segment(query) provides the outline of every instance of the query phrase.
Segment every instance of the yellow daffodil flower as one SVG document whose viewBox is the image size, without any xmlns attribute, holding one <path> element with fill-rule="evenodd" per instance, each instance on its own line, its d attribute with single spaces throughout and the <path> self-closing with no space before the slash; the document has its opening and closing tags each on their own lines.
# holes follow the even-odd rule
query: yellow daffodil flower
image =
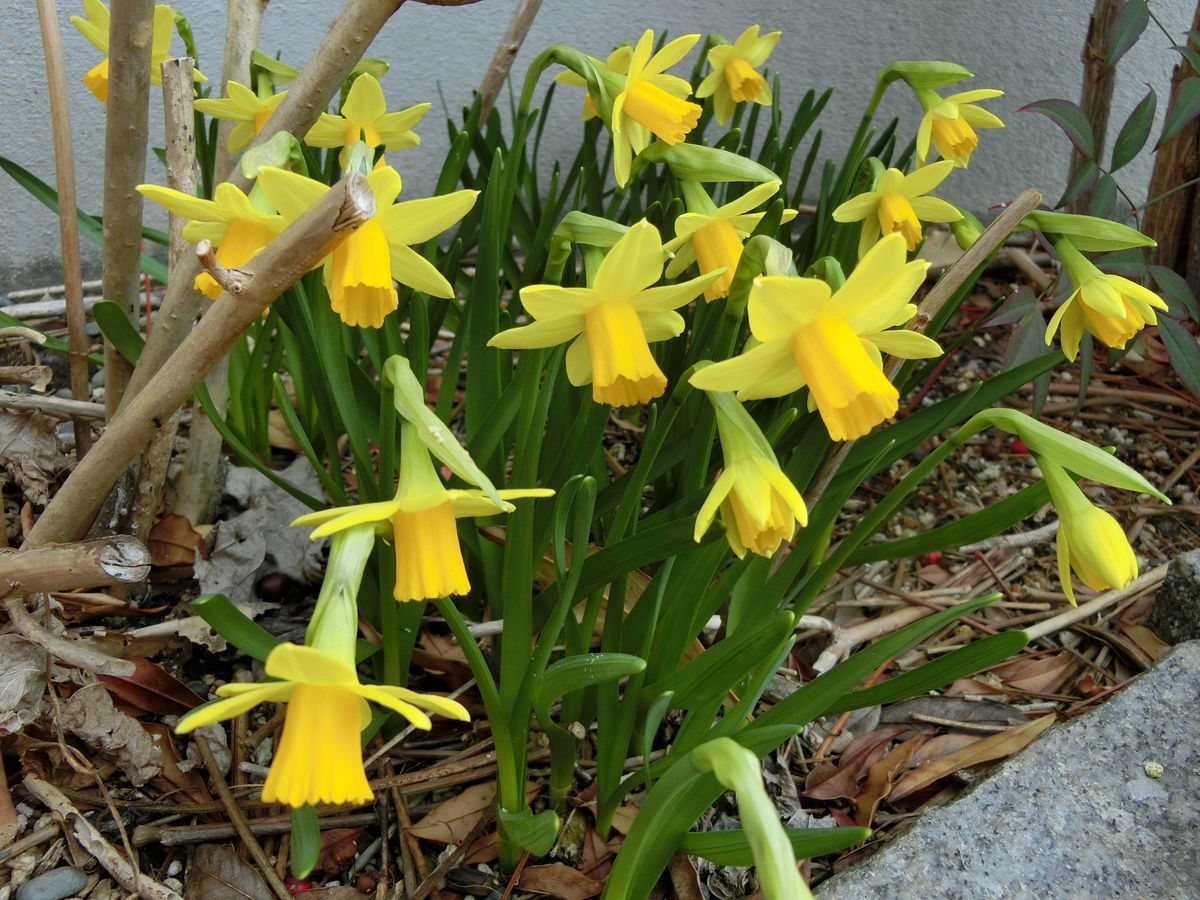
<svg viewBox="0 0 1200 900">
<path fill-rule="evenodd" d="M 196 709 L 184 716 L 176 727 L 177 733 L 187 733 L 201 726 L 233 718 L 264 702 L 287 702 L 287 711 L 283 731 L 262 791 L 262 801 L 295 807 L 320 803 L 368 803 L 373 797 L 362 764 L 360 734 L 371 719 L 367 700 L 398 713 L 415 726 L 428 731 L 432 724 L 425 710 L 465 722 L 469 719 L 466 709 L 453 700 L 397 687 L 361 684 L 352 665 L 314 647 L 284 643 L 271 650 L 264 665 L 267 676 L 277 680 L 260 683 L 229 683 L 217 688 L 219 700 Z"/>
<path fill-rule="evenodd" d="M 916 92 L 925 112 L 918 128 L 916 143 L 917 165 L 922 167 L 928 158 L 932 144 L 944 159 L 951 160 L 957 167 L 966 167 L 971 154 L 978 144 L 977 128 L 1001 128 L 1005 125 L 996 115 L 977 105 L 978 101 L 1003 96 L 1003 91 L 994 89 L 979 89 L 962 92 L 942 98 L 932 90 L 923 89 Z"/>
<path fill-rule="evenodd" d="M 107 102 L 109 66 L 109 9 L 99 0 L 81 0 L 87 18 L 71 15 L 71 23 L 106 57 L 84 74 L 83 83 L 100 102 Z M 161 85 L 161 63 L 170 57 L 170 45 L 174 31 L 175 10 L 167 4 L 155 4 L 153 16 L 150 73 L 151 84 Z M 196 69 L 192 78 L 198 82 L 206 82 L 206 77 Z"/>
<path fill-rule="evenodd" d="M 178 215 L 191 219 L 183 228 L 183 238 L 194 243 L 207 238 L 216 248 L 216 260 L 227 268 L 238 268 L 245 264 L 284 228 L 284 218 L 272 210 L 258 192 L 252 190 L 250 198 L 227 181 L 215 187 L 214 200 L 205 200 L 158 185 L 144 184 L 137 188 L 142 195 Z M 194 286 L 212 300 L 218 299 L 223 290 L 209 273 L 201 273 L 195 279 Z"/>
<path fill-rule="evenodd" d="M 906 261 L 905 238 L 896 233 L 883 238 L 859 263 L 843 286 L 833 295 L 825 282 L 809 278 L 766 276 L 756 278 L 747 301 L 751 333 L 760 343 L 738 357 L 703 368 L 691 377 L 691 385 L 709 391 L 737 390 L 741 400 L 786 396 L 806 385 L 810 388 L 810 408 L 817 408 L 833 440 L 851 440 L 863 436 L 898 410 L 898 392 L 882 372 L 882 352 L 903 358 L 929 358 L 942 353 L 936 342 L 917 332 L 894 329 L 912 318 L 917 309 L 908 301 L 924 279 L 928 263 L 923 260 Z"/>
<path fill-rule="evenodd" d="M 631 58 L 633 54 L 633 48 L 627 45 L 623 45 L 614 49 L 602 64 L 605 68 L 618 75 L 627 75 Z M 570 70 L 564 70 L 554 76 L 554 81 L 564 85 L 580 88 L 587 88 L 587 82 L 583 77 Z M 585 92 L 581 110 L 581 120 L 585 122 L 599 116 L 589 93 Z M 600 60 L 594 60 L 600 66 Z"/>
<path fill-rule="evenodd" d="M 783 541 L 791 539 L 797 523 L 807 525 L 807 510 L 801 495 L 780 468 L 775 454 L 756 424 L 730 393 L 714 393 L 708 395 L 714 406 L 725 466 L 697 515 L 694 537 L 698 542 L 710 526 L 719 508 L 727 542 L 740 559 L 749 551 L 767 557 L 773 555 Z"/>
<path fill-rule="evenodd" d="M 679 335 L 686 325 L 675 309 L 688 303 L 723 273 L 719 270 L 680 284 L 652 287 L 661 278 L 664 252 L 658 230 L 643 219 L 621 237 L 598 267 L 592 287 L 566 288 L 554 285 L 532 285 L 520 291 L 522 306 L 535 321 L 494 335 L 488 345 L 508 349 L 529 349 L 555 346 L 573 339 L 565 357 L 569 380 L 576 386 L 592 383 L 594 401 L 623 407 L 646 403 L 664 393 L 667 381 L 650 351 L 649 344 Z"/>
<path fill-rule="evenodd" d="M 705 299 L 709 302 L 727 296 L 743 250 L 743 243 L 765 214 L 749 212 L 779 191 L 780 182 L 773 181 L 758 185 L 743 195 L 720 207 L 716 207 L 700 185 L 693 182 L 683 183 L 690 211 L 681 215 L 675 221 L 676 236 L 664 248 L 675 255 L 666 268 L 666 277 L 673 279 L 694 262 L 703 276 L 720 269 L 724 270 L 705 290 Z M 796 214 L 796 210 L 785 210 L 782 222 L 792 221 Z"/>
<path fill-rule="evenodd" d="M 418 145 L 421 138 L 411 130 L 430 107 L 430 103 L 422 103 L 394 112 L 388 112 L 385 96 L 377 78 L 366 72 L 355 79 L 337 115 L 322 113 L 305 137 L 305 142 L 311 146 L 324 148 L 343 147 L 342 165 L 345 165 L 345 149 L 361 139 L 372 149 L 381 145 L 387 150 L 398 151 Z"/>
<path fill-rule="evenodd" d="M 1077 357 L 1082 334 L 1086 330 L 1110 348 L 1121 349 L 1147 324 L 1157 324 L 1155 309 L 1165 310 L 1168 306 L 1158 295 L 1130 279 L 1102 272 L 1088 260 L 1067 239 L 1060 239 L 1055 245 L 1075 288 L 1071 294 L 1058 308 L 1051 319 L 1045 335 L 1046 344 L 1050 344 L 1055 333 L 1061 328 L 1061 341 L 1064 354 L 1073 362 Z"/>
<path fill-rule="evenodd" d="M 898 231 L 905 239 L 909 251 L 915 251 L 922 238 L 921 222 L 949 223 L 963 218 L 961 212 L 951 204 L 938 198 L 924 195 L 939 185 L 955 167 L 951 160 L 944 160 L 922 167 L 907 175 L 894 168 L 888 168 L 879 178 L 873 190 L 860 194 L 840 205 L 833 213 L 834 220 L 843 223 L 862 221 L 858 254 L 861 259 L 882 236 Z"/>
<path fill-rule="evenodd" d="M 1138 575 L 1138 563 L 1133 550 L 1121 526 L 1111 514 L 1093 505 L 1078 486 L 1059 464 L 1040 455 L 1037 459 L 1060 521 L 1056 544 L 1060 581 L 1064 592 L 1073 606 L 1076 602 L 1071 576 L 1072 570 L 1083 583 L 1094 590 L 1119 589 L 1127 586 Z"/>
<path fill-rule="evenodd" d="M 288 92 L 282 91 L 262 99 L 253 91 L 241 83 L 231 80 L 226 83 L 226 97 L 217 99 L 201 99 L 195 101 L 194 106 L 196 110 L 219 119 L 237 122 L 228 135 L 227 148 L 230 153 L 235 153 L 249 146 Z"/>
<path fill-rule="evenodd" d="M 751 102 L 767 105 L 772 103 L 772 94 L 766 79 L 756 70 L 766 61 L 781 35 L 778 30 L 760 36 L 759 27 L 756 23 L 745 29 L 733 44 L 718 44 L 709 50 L 707 59 L 713 70 L 698 84 L 696 98 L 713 97 L 714 116 L 721 126 L 728 123 L 738 103 Z"/>
<path fill-rule="evenodd" d="M 460 220 L 474 204 L 479 191 L 461 190 L 446 195 L 398 203 L 394 202 L 401 189 L 401 177 L 394 168 L 382 165 L 365 176 L 377 202 L 375 215 L 334 249 L 324 262 L 324 280 L 333 308 L 345 324 L 379 328 L 388 314 L 399 306 L 394 279 L 432 296 L 453 298 L 453 288 L 438 270 L 410 247 L 430 239 Z M 259 181 L 268 197 L 288 222 L 293 221 L 329 189 L 324 183 L 278 168 L 265 166 L 259 170 Z"/>
<path fill-rule="evenodd" d="M 632 53 L 628 70 L 614 99 L 610 127 L 613 141 L 615 174 L 618 185 L 623 187 L 628 181 L 632 157 L 646 148 L 652 134 L 670 145 L 681 142 L 697 123 L 702 110 L 700 106 L 685 99 L 692 93 L 690 84 L 685 80 L 665 73 L 666 69 L 680 61 L 700 38 L 696 33 L 675 38 L 651 57 L 654 39 L 654 32 L 648 29 L 642 35 Z"/>
<path fill-rule="evenodd" d="M 401 469 L 396 494 L 392 500 L 324 510 L 302 515 L 292 525 L 316 525 L 310 537 L 316 539 L 369 522 L 390 523 L 396 561 L 395 600 L 403 602 L 466 594 L 470 588 L 455 523 L 457 518 L 487 516 L 510 512 L 516 508 L 507 500 L 553 496 L 550 489 L 516 489 L 495 491 L 501 502 L 500 506 L 483 490 L 456 490 L 446 489 L 435 468 L 418 426 L 406 420 L 401 423 Z"/>
</svg>

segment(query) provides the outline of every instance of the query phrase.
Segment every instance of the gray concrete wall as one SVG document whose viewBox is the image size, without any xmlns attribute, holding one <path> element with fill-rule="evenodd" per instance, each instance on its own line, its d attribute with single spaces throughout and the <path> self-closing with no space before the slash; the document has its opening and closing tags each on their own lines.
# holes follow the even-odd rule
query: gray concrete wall
<svg viewBox="0 0 1200 900">
<path fill-rule="evenodd" d="M 785 32 L 769 64 L 783 73 L 785 103 L 794 103 L 808 87 L 837 86 L 821 121 L 827 152 L 840 155 L 854 129 L 880 67 L 895 59 L 943 58 L 960 62 L 977 75 L 967 86 L 1002 87 L 1008 94 L 990 105 L 1009 125 L 1001 132 L 988 132 L 968 172 L 955 174 L 944 186 L 944 195 L 980 212 L 1032 185 L 1056 200 L 1063 187 L 1068 155 L 1066 138 L 1040 115 L 1015 113 L 1023 103 L 1047 97 L 1079 98 L 1081 48 L 1092 0 L 740 0 L 546 0 L 513 71 L 519 79 L 536 51 L 558 40 L 602 56 L 618 42 L 635 40 L 645 26 L 680 33 L 715 29 L 732 38 L 751 22 Z M 368 51 L 393 65 L 383 82 L 390 104 L 397 106 L 428 100 L 434 104 L 420 127 L 424 145 L 392 157 L 405 179 L 404 197 L 420 196 L 431 188 L 447 144 L 444 114 L 457 116 L 483 75 L 517 0 L 487 0 L 457 9 L 405 4 Z M 53 183 L 54 169 L 39 30 L 33 0 L 0 0 L 0 152 Z M 59 281 L 55 217 L 0 172 L 0 291 Z M 103 109 L 79 82 L 99 55 L 67 21 L 79 8 L 74 0 L 59 0 L 68 70 L 80 205 L 90 212 L 100 211 Z M 1150 83 L 1158 93 L 1160 120 L 1175 54 L 1169 48 L 1189 26 L 1193 0 L 1153 0 L 1152 9 L 1175 40 L 1171 42 L 1153 25 L 1120 64 L 1114 107 L 1113 134 Z M 274 0 L 267 9 L 261 46 L 299 67 L 317 44 L 341 0 Z M 224 0 L 174 0 L 191 22 L 199 47 L 201 69 L 215 77 L 220 73 Z M 580 135 L 575 98 L 556 103 L 543 154 L 571 158 Z M 887 96 L 880 116 L 903 115 L 902 134 L 911 135 L 921 111 L 907 89 L 898 85 Z M 1144 198 L 1149 156 L 1122 172 L 1120 181 L 1135 199 Z M 158 91 L 152 98 L 152 135 L 162 134 Z M 85 264 L 93 274 L 98 260 L 94 248 L 85 247 Z M 151 156 L 147 178 L 162 180 L 159 162 Z M 157 210 L 147 214 L 151 224 L 163 222 Z"/>
</svg>

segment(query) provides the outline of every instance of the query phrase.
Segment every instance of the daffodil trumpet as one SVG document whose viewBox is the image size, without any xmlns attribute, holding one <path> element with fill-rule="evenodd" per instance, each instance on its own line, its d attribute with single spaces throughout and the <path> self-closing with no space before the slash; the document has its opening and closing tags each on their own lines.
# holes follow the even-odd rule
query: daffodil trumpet
<svg viewBox="0 0 1200 900">
<path fill-rule="evenodd" d="M 1126 587 L 1138 575 L 1138 561 L 1122 527 L 1111 514 L 1095 506 L 1062 467 L 1047 457 L 1037 457 L 1038 463 L 1059 519 L 1059 527 L 1056 537 L 1057 562 L 1062 590 L 1072 605 L 1077 605 L 1072 580 L 1072 572 L 1089 588 L 1099 591 Z"/>
<path fill-rule="evenodd" d="M 766 213 L 751 211 L 775 195 L 780 190 L 780 182 L 775 180 L 758 185 L 728 203 L 717 207 L 701 184 L 690 181 L 681 182 L 688 211 L 676 218 L 675 237 L 663 246 L 673 256 L 666 269 L 667 278 L 675 278 L 695 262 L 702 276 L 722 270 L 721 274 L 706 286 L 704 294 L 707 303 L 728 296 L 745 242 Z M 796 215 L 796 210 L 786 209 L 780 222 L 790 222 Z"/>
<path fill-rule="evenodd" d="M 737 357 L 710 365 L 692 374 L 691 385 L 709 391 L 737 391 L 740 400 L 785 396 L 808 386 L 810 408 L 816 408 L 833 440 L 852 440 L 862 436 L 898 411 L 898 392 L 882 371 L 882 353 L 904 358 L 930 358 L 942 353 L 936 342 L 920 333 L 896 328 L 913 318 L 917 309 L 909 300 L 924 279 L 928 263 L 922 260 L 906 261 L 906 241 L 900 233 L 894 233 L 882 239 L 862 259 L 846 281 L 835 293 L 825 282 L 811 278 L 764 276 L 754 279 L 748 305 L 751 333 L 759 343 Z"/>
<path fill-rule="evenodd" d="M 940 184 L 956 166 L 951 160 L 940 160 L 906 175 L 896 168 L 887 168 L 877 180 L 873 188 L 846 201 L 834 210 L 833 217 L 836 222 L 862 222 L 858 252 L 860 259 L 884 236 L 898 232 L 904 237 L 908 252 L 915 251 L 923 238 L 922 222 L 943 223 L 957 222 L 963 214 L 953 205 L 942 199 L 926 195 Z"/>
<path fill-rule="evenodd" d="M 400 416 L 400 472 L 393 500 L 317 511 L 298 517 L 292 525 L 316 526 L 310 536 L 313 540 L 366 524 L 380 528 L 393 544 L 397 564 L 393 597 L 400 602 L 436 599 L 469 593 L 470 585 L 457 531 L 456 519 L 468 517 L 487 517 L 515 510 L 510 500 L 553 496 L 553 490 L 536 488 L 497 490 L 465 451 L 451 431 L 424 404 L 423 393 L 406 361 L 397 355 L 384 364 L 385 379 L 392 385 L 394 403 Z M 435 457 L 466 482 L 476 485 L 474 489 L 447 489 L 433 464 Z"/>
<path fill-rule="evenodd" d="M 724 467 L 697 515 L 693 538 L 699 542 L 719 512 L 729 547 L 740 559 L 750 552 L 766 557 L 771 557 L 782 543 L 791 539 L 797 524 L 804 526 L 808 522 L 807 510 L 801 495 L 782 470 L 772 448 L 754 421 L 731 393 L 711 392 L 708 396 L 714 408 L 724 463 Z"/>
<path fill-rule="evenodd" d="M 224 684 L 215 690 L 219 699 L 187 713 L 175 728 L 180 734 L 239 715 L 266 701 L 288 704 L 282 734 L 262 789 L 262 801 L 299 807 L 313 803 L 369 803 L 373 795 L 362 764 L 360 733 L 371 722 L 368 701 L 399 714 L 418 729 L 431 729 L 430 712 L 467 722 L 469 713 L 457 702 L 437 695 L 421 694 L 401 687 L 361 684 L 356 671 L 357 591 L 375 540 L 372 527 L 357 527 L 334 536 L 326 573 L 304 645 L 278 643 L 264 661 L 269 682 Z"/>
<path fill-rule="evenodd" d="M 1069 239 L 1061 238 L 1054 244 L 1075 289 L 1054 313 L 1046 330 L 1045 339 L 1048 346 L 1059 331 L 1064 354 L 1073 362 L 1077 357 L 1082 336 L 1085 330 L 1110 348 L 1121 349 L 1146 326 L 1157 324 L 1156 310 L 1167 310 L 1167 305 L 1158 295 L 1141 285 L 1125 277 L 1103 273 L 1080 253 Z"/>
</svg>

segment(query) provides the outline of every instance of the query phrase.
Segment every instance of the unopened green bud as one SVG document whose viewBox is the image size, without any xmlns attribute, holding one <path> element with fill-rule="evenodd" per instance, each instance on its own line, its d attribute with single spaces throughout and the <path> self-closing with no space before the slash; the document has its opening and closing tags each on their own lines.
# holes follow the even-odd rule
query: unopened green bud
<svg viewBox="0 0 1200 900">
<path fill-rule="evenodd" d="M 959 247 L 964 251 L 968 249 L 978 240 L 985 230 L 981 222 L 973 215 L 967 211 L 959 208 L 962 217 L 957 221 L 949 223 L 953 235 Z"/>
<path fill-rule="evenodd" d="M 252 179 L 257 177 L 259 169 L 264 166 L 288 169 L 306 174 L 307 170 L 302 150 L 299 141 L 287 131 L 279 131 L 269 139 L 247 150 L 240 159 L 239 164 L 244 176 Z"/>
<path fill-rule="evenodd" d="M 255 48 L 251 53 L 251 68 L 260 70 L 266 73 L 272 83 L 276 85 L 288 84 L 298 77 L 299 71 L 283 62 Z"/>
<path fill-rule="evenodd" d="M 632 163 L 631 176 L 648 165 L 659 163 L 667 164 L 676 178 L 687 181 L 702 182 L 752 182 L 759 183 L 780 179 L 775 173 L 761 164 L 729 151 L 695 144 L 683 143 L 670 144 L 658 140 L 641 152 Z"/>
<path fill-rule="evenodd" d="M 1022 229 L 1038 230 L 1050 234 L 1069 238 L 1076 249 L 1089 252 L 1104 252 L 1134 248 L 1156 246 L 1156 241 L 1132 227 L 1105 219 L 1091 216 L 1036 210 L 1025 217 L 1018 227 Z"/>
</svg>

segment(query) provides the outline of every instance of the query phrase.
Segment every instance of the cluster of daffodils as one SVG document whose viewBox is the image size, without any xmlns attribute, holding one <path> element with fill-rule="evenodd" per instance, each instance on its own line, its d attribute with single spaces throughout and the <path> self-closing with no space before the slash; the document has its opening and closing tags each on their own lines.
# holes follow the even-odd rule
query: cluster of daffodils
<svg viewBox="0 0 1200 900">
<path fill-rule="evenodd" d="M 758 401 L 793 398 L 817 414 L 832 442 L 859 440 L 898 414 L 900 394 L 892 378 L 900 360 L 937 358 L 943 349 L 913 324 L 928 264 L 917 256 L 930 223 L 961 223 L 965 213 L 932 193 L 969 161 L 980 143 L 977 131 L 1004 125 L 979 103 L 1002 95 L 990 89 L 937 93 L 970 73 L 946 63 L 897 63 L 879 83 L 906 80 L 924 113 L 915 134 L 916 164 L 909 172 L 869 159 L 857 174 L 864 189 L 832 210 L 844 250 L 798 274 L 789 248 L 756 232 L 794 219 L 782 181 L 757 164 L 707 166 L 721 151 L 687 141 L 709 115 L 724 127 L 744 104 L 774 102 L 764 66 L 781 36 L 754 25 L 730 42 L 716 35 L 707 46 L 707 70 L 697 87 L 668 71 L 692 51 L 700 35 L 682 35 L 656 50 L 653 31 L 599 59 L 572 52 L 558 82 L 586 89 L 581 117 L 601 120 L 610 134 L 616 184 L 624 189 L 644 166 L 669 160 L 684 208 L 666 237 L 647 217 L 627 225 L 589 217 L 599 236 L 595 242 L 576 236 L 586 262 L 580 286 L 547 283 L 522 286 L 511 309 L 517 324 L 491 336 L 487 346 L 513 352 L 563 346 L 567 378 L 599 404 L 626 407 L 651 403 L 667 394 L 671 367 L 653 346 L 684 337 L 691 319 L 727 324 L 728 342 L 682 374 L 676 392 L 704 391 L 713 411 L 722 464 L 695 518 L 694 538 L 701 542 L 718 521 L 731 552 L 772 557 L 809 521 L 805 502 L 759 424 Z M 375 704 L 427 730 L 431 713 L 462 720 L 467 711 L 451 699 L 361 681 L 356 667 L 357 595 L 364 568 L 377 538 L 394 548 L 396 602 L 423 602 L 468 594 L 472 587 L 459 535 L 459 519 L 501 516 L 554 491 L 534 486 L 498 490 L 451 431 L 425 404 L 423 388 L 403 358 L 393 355 L 382 370 L 399 418 L 399 475 L 392 500 L 321 510 L 296 519 L 316 539 L 332 536 L 329 568 L 303 645 L 280 644 L 266 657 L 263 683 L 223 685 L 216 700 L 183 718 L 179 731 L 227 719 L 266 701 L 288 704 L 283 733 L 263 791 L 263 800 L 291 805 L 368 801 L 372 794 L 361 763 L 360 737 Z M 415 248 L 458 224 L 476 204 L 477 190 L 397 202 L 403 181 L 387 155 L 419 144 L 415 128 L 430 104 L 391 111 L 375 74 L 358 69 L 346 86 L 337 113 L 326 112 L 283 153 L 243 157 L 249 192 L 224 182 L 205 200 L 152 184 L 138 190 L 186 221 L 183 237 L 215 245 L 217 262 L 228 270 L 246 266 L 331 188 L 305 171 L 306 146 L 331 151 L 323 167 L 361 173 L 375 198 L 375 215 L 317 262 L 332 309 L 346 326 L 378 329 L 399 305 L 398 283 L 437 298 L 454 298 L 453 282 Z M 999 412 L 986 423 L 1018 432 L 1036 455 L 1062 524 L 1057 541 L 1063 589 L 1074 603 L 1071 573 L 1094 589 L 1125 586 L 1137 575 L 1137 561 L 1115 518 L 1090 503 L 1076 478 L 1157 494 L 1139 475 L 1082 443 Z M 1147 244 L 1143 235 L 1115 223 L 1038 211 L 1023 224 L 1052 240 L 1074 289 L 1050 320 L 1046 341 L 1060 332 L 1064 353 L 1074 360 L 1085 331 L 1110 347 L 1124 347 L 1166 304 L 1133 281 L 1103 273 L 1082 254 Z M 231 123 L 226 148 L 234 154 L 254 145 L 286 97 L 287 73 L 280 64 L 257 71 L 250 85 L 228 81 L 222 98 L 199 98 L 196 110 Z M 102 52 L 108 47 L 108 11 L 99 0 L 83 0 L 87 17 L 72 20 Z M 154 14 L 152 78 L 169 49 L 176 13 L 160 4 Z M 107 94 L 107 58 L 84 76 L 88 88 L 103 101 Z M 219 282 L 201 273 L 194 287 L 216 301 L 223 296 Z M 695 346 L 675 345 L 677 359 L 696 360 Z M 757 241 L 754 271 L 746 273 L 749 241 Z M 739 352 L 733 352 L 745 317 L 749 335 Z"/>
</svg>

